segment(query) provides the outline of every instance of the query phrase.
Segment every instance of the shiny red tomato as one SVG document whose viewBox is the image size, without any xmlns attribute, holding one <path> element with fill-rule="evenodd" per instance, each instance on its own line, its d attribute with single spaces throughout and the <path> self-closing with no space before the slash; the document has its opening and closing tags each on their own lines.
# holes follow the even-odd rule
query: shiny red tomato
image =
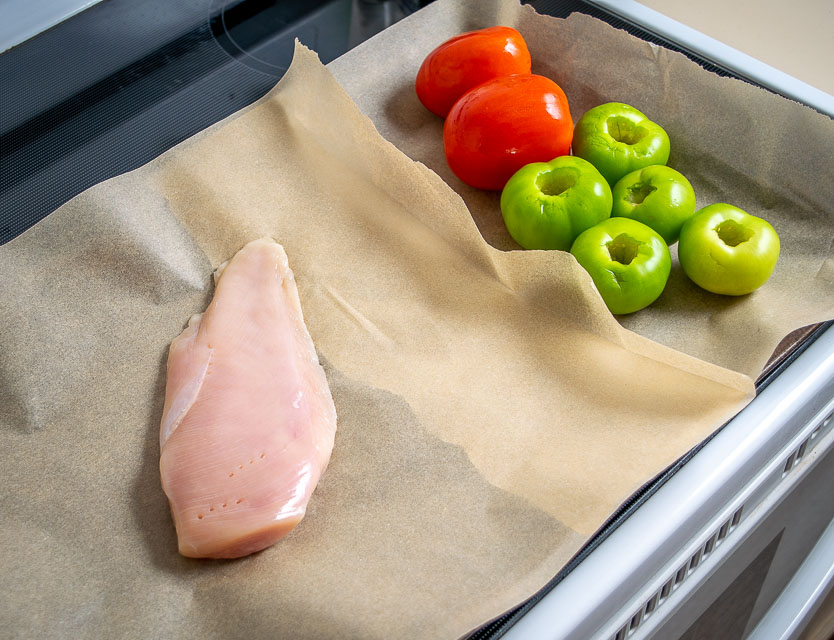
<svg viewBox="0 0 834 640">
<path fill-rule="evenodd" d="M 500 190 L 514 173 L 523 166 L 532 162 L 546 162 L 569 153 L 573 134 L 573 125 L 566 96 L 561 88 L 550 79 L 537 75 L 515 75 L 491 80 L 471 90 L 455 103 L 444 124 L 444 148 L 448 165 L 461 180 L 471 186 L 487 190 Z"/>
<path fill-rule="evenodd" d="M 510 27 L 496 26 L 455 36 L 434 49 L 423 61 L 416 78 L 416 91 L 419 99 L 429 110 L 441 117 L 446 117 L 453 104 L 468 90 L 493 78 L 517 74 L 529 74 L 531 70 L 531 57 L 525 41 L 519 32 Z"/>
</svg>

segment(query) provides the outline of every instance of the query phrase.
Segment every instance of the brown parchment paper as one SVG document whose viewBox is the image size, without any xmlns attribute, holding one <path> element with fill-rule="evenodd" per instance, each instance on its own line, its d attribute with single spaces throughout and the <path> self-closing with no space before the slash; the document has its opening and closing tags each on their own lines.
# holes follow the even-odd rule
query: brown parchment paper
<svg viewBox="0 0 834 640">
<path fill-rule="evenodd" d="M 488 210 L 493 197 L 462 190 L 427 156 L 423 165 L 402 154 L 439 143 L 439 125 L 413 109 L 408 76 L 436 41 L 459 31 L 498 22 L 521 25 L 540 66 L 557 43 L 579 76 L 608 50 L 669 75 L 668 86 L 697 95 L 703 74 L 684 65 L 685 78 L 673 74 L 667 56 L 590 19 L 547 20 L 510 2 L 482 3 L 477 16 L 465 4 L 440 0 L 332 65 L 334 76 L 301 46 L 289 72 L 268 96 L 139 169 L 82 193 L 0 251 L 0 515 L 0 568 L 5 578 L 0 624 L 18 637 L 319 638 L 458 637 L 530 596 L 553 576 L 624 499 L 738 411 L 753 395 L 747 362 L 725 369 L 626 330 L 608 313 L 584 273 L 567 253 L 508 251 Z M 249 240 L 266 234 L 284 244 L 297 280 L 305 318 L 328 374 L 340 420 L 334 455 L 301 524 L 287 539 L 261 553 L 232 563 L 182 559 L 158 476 L 158 435 L 168 343 L 211 298 L 211 271 Z M 815 269 L 802 286 L 830 296 L 830 256 L 818 248 L 831 216 L 815 205 L 818 192 L 789 191 L 798 206 L 783 215 L 807 230 L 796 259 Z M 601 83 L 555 76 L 587 106 Z M 798 326 L 818 320 L 819 310 L 796 293 L 790 311 Z M 799 122 L 830 138 L 830 126 L 800 106 L 788 105 Z M 688 333 L 704 328 L 670 307 L 667 322 Z M 720 315 L 725 307 L 706 299 L 699 306 L 704 315 Z M 747 337 L 756 351 L 769 335 L 756 330 Z M 691 339 L 706 344 L 725 337 L 719 332 Z M 738 110 L 719 84 L 717 100 Z"/>
<path fill-rule="evenodd" d="M 829 117 L 741 81 L 708 73 L 683 55 L 637 39 L 587 15 L 573 13 L 567 21 L 537 14 L 530 7 L 508 2 L 438 2 L 329 65 L 340 82 L 386 138 L 411 157 L 436 171 L 465 201 L 486 241 L 500 249 L 519 249 L 506 230 L 499 209 L 499 194 L 470 188 L 455 177 L 446 165 L 442 144 L 442 120 L 428 112 L 417 100 L 412 83 L 423 57 L 438 43 L 462 31 L 500 23 L 520 29 L 532 53 L 533 71 L 556 80 L 567 94 L 574 122 L 590 107 L 614 100 L 634 105 L 666 128 L 673 145 L 669 164 L 687 176 L 695 188 L 698 208 L 717 202 L 729 202 L 769 221 L 780 235 L 783 253 L 768 286 L 742 298 L 718 296 L 702 290 L 688 280 L 677 263 L 677 244 L 672 249 L 674 265 L 666 290 L 650 308 L 618 319 L 624 327 L 683 352 L 756 378 L 781 339 L 793 329 L 834 317 L 834 123 Z M 350 73 L 354 68 L 373 69 L 373 73 Z"/>
</svg>

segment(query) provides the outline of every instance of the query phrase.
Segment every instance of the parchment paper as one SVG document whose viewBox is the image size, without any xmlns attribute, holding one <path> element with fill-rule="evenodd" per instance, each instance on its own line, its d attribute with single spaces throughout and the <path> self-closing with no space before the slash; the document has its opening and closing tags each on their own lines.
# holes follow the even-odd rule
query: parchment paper
<svg viewBox="0 0 834 640">
<path fill-rule="evenodd" d="M 506 230 L 500 214 L 498 193 L 475 190 L 462 183 L 446 166 L 442 143 L 442 121 L 421 106 L 411 85 L 424 56 L 440 42 L 462 31 L 500 23 L 520 29 L 532 53 L 533 71 L 556 80 L 567 94 L 574 122 L 590 107 L 610 101 L 631 103 L 665 128 L 673 144 L 669 165 L 682 172 L 694 185 L 698 208 L 717 202 L 727 202 L 768 220 L 781 236 L 782 256 L 770 281 L 762 289 L 741 298 L 719 296 L 702 290 L 687 279 L 677 263 L 677 244 L 672 249 L 674 265 L 666 290 L 654 304 L 641 312 L 617 318 L 623 326 L 675 349 L 756 378 L 782 337 L 800 326 L 834 318 L 834 123 L 829 117 L 741 81 L 708 73 L 683 55 L 637 39 L 587 15 L 574 14 L 566 21 L 536 14 L 530 7 L 512 2 L 438 2 L 330 64 L 330 68 L 363 112 L 371 118 L 383 136 L 404 152 L 437 172 L 465 201 L 486 241 L 500 249 L 519 249 Z M 373 73 L 351 73 L 355 68 L 370 69 Z"/>
<path fill-rule="evenodd" d="M 753 395 L 747 360 L 734 349 L 730 369 L 681 353 L 623 328 L 607 311 L 583 271 L 564 252 L 504 252 L 489 196 L 461 190 L 440 167 L 416 163 L 383 138 L 313 53 L 299 46 L 290 71 L 267 97 L 140 168 L 82 193 L 0 251 L 0 466 L 3 470 L 0 570 L 6 578 L 0 624 L 18 637 L 319 638 L 458 637 L 530 596 L 553 576 L 625 498 L 737 412 Z M 297 280 L 305 317 L 328 374 L 340 420 L 333 457 L 299 528 L 276 546 L 238 562 L 196 561 L 180 557 L 158 474 L 158 433 L 168 344 L 211 298 L 211 271 L 249 240 L 266 234 L 284 244 Z M 439 142 L 439 123 L 414 110 L 408 76 L 437 40 L 470 27 L 519 23 L 541 70 L 558 41 L 562 63 L 549 62 L 575 103 L 588 106 L 607 77 L 585 85 L 602 52 L 613 51 L 666 78 L 667 88 L 698 96 L 705 74 L 592 20 L 546 20 L 510 2 L 483 3 L 477 21 L 465 4 L 441 0 L 335 63 L 333 71 L 385 134 L 410 154 Z M 830 302 L 830 211 L 816 207 L 820 184 L 812 195 L 792 186 L 785 221 L 798 219 L 797 262 L 786 253 L 780 278 L 805 274 L 804 286 Z M 669 306 L 666 322 L 704 346 L 727 337 L 710 326 L 728 307 L 704 297 L 698 309 L 712 321 Z M 766 101 L 789 114 L 783 139 L 791 140 L 798 121 L 806 144 L 831 135 L 831 125 L 800 106 Z M 821 319 L 819 310 L 796 291 L 783 304 L 799 326 Z M 722 82 L 714 97 L 733 119 L 740 107 L 723 92 L 748 91 Z M 744 300 L 730 309 L 757 328 L 756 308 Z M 747 336 L 751 350 L 765 353 L 770 333 L 757 330 Z M 668 102 L 673 134 L 687 101 Z M 713 174 L 694 173 L 697 191 L 708 193 Z M 768 135 L 759 118 L 745 131 L 756 139 Z M 388 89 L 389 65 L 402 74 Z M 746 186 L 741 168 L 729 174 Z M 829 255 L 818 249 L 826 233 Z"/>
</svg>

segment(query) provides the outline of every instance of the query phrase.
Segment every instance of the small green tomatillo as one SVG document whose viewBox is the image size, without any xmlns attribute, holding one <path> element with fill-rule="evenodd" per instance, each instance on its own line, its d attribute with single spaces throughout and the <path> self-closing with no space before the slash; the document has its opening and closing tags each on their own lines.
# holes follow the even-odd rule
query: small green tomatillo
<svg viewBox="0 0 834 640">
<path fill-rule="evenodd" d="M 629 314 L 644 308 L 656 300 L 664 290 L 671 270 L 671 257 L 668 247 L 661 236 L 649 227 L 637 221 L 627 218 L 611 218 L 603 221 L 580 234 L 570 250 L 579 264 L 589 273 L 606 305 L 613 314 Z"/>
<path fill-rule="evenodd" d="M 574 155 L 586 159 L 594 165 L 612 186 L 626 174 L 649 165 L 666 165 L 670 154 L 670 140 L 664 129 L 637 109 L 625 103 L 613 102 L 596 106 L 582 115 L 575 127 L 572 144 Z"/>
<path fill-rule="evenodd" d="M 652 165 L 625 175 L 617 182 L 612 190 L 613 200 L 612 217 L 626 217 L 642 222 L 660 234 L 669 247 L 678 240 L 681 225 L 695 213 L 696 199 L 692 185 L 681 173 L 665 165 Z"/>
<path fill-rule="evenodd" d="M 521 168 L 509 179 L 502 192 L 500 202 L 501 212 L 509 233 L 518 244 L 527 249 L 554 249 L 568 251 L 576 237 L 588 228 L 611 215 L 612 195 L 608 184 L 602 176 L 588 161 L 572 156 L 561 156 L 549 162 L 531 163 Z"/>
<path fill-rule="evenodd" d="M 738 296 L 747 294 L 762 286 L 772 275 L 780 254 L 779 236 L 773 227 L 763 219 L 752 215 L 737 207 L 724 203 L 716 203 L 703 208 L 686 221 L 681 229 L 678 250 L 680 264 L 687 276 L 699 286 L 713 293 Z"/>
</svg>

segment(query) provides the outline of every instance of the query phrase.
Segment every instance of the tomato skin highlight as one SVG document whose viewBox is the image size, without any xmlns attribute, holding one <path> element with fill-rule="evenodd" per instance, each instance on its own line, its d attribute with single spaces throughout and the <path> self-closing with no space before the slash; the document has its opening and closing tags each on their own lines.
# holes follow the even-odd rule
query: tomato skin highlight
<svg viewBox="0 0 834 640">
<path fill-rule="evenodd" d="M 519 74 L 529 74 L 531 70 L 531 57 L 525 41 L 517 30 L 503 25 L 460 34 L 442 43 L 425 58 L 417 74 L 415 85 L 417 96 L 425 107 L 444 119 L 455 102 L 469 90 L 493 78 Z"/>
<path fill-rule="evenodd" d="M 569 153 L 573 135 L 573 125 L 567 99 L 563 91 L 554 81 L 539 75 L 531 74 L 497 78 L 480 85 L 467 93 L 455 103 L 444 124 L 444 149 L 448 165 L 458 178 L 472 187 L 487 190 L 501 190 L 512 175 L 523 166 L 535 162 L 546 162 Z"/>
</svg>

